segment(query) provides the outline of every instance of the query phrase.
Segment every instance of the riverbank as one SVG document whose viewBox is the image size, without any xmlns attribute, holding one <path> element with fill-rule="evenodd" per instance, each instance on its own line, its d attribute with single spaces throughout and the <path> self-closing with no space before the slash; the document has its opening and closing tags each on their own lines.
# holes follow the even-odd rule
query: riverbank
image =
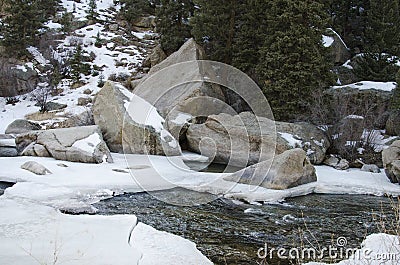
<svg viewBox="0 0 400 265">
<path fill-rule="evenodd" d="M 317 167 L 318 181 L 291 189 L 279 191 L 232 183 L 222 180 L 223 174 L 194 172 L 189 170 L 180 158 L 150 157 L 138 155 L 129 155 L 113 154 L 114 162 L 95 165 L 58 161 L 51 158 L 24 157 L 8 158 L 0 158 L 1 175 L 0 181 L 18 182 L 13 187 L 6 189 L 4 195 L 0 197 L 0 210 L 2 214 L 0 218 L 0 259 L 5 264 L 30 264 L 38 260 L 47 263 L 55 259 L 64 261 L 68 264 L 82 264 L 86 262 L 93 264 L 130 264 L 140 260 L 142 264 L 157 264 L 157 260 L 163 264 L 210 264 L 209 260 L 202 255 L 190 241 L 173 235 L 158 231 L 141 223 L 133 230 L 137 220 L 134 215 L 114 216 L 70 216 L 62 214 L 55 209 L 61 209 L 71 212 L 94 212 L 93 203 L 123 192 L 138 192 L 143 190 L 143 184 L 147 189 L 156 190 L 168 189 L 177 185 L 197 191 L 205 191 L 232 199 L 250 202 L 277 202 L 286 198 L 314 193 L 339 193 L 346 194 L 400 195 L 400 186 L 390 183 L 384 173 L 374 174 L 357 170 L 339 171 L 326 167 Z M 26 161 L 37 161 L 53 173 L 40 177 L 20 168 Z"/>
</svg>

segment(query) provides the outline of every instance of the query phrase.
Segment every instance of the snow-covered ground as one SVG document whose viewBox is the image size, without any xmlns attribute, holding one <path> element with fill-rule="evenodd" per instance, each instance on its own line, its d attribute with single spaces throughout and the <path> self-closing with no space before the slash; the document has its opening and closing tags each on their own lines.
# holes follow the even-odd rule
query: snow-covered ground
<svg viewBox="0 0 400 265">
<path fill-rule="evenodd" d="M 330 263 L 332 265 L 380 265 L 384 264 L 389 265 L 398 265 L 400 262 L 400 239 L 398 235 L 390 235 L 381 233 L 379 234 L 373 234 L 368 236 L 363 242 L 361 248 L 357 250 L 351 255 L 345 259 L 339 262 L 334 264 Z M 311 262 L 304 265 L 328 265 L 325 263 Z"/>
<path fill-rule="evenodd" d="M 382 195 L 387 194 L 400 195 L 400 186 L 390 183 L 384 173 L 376 174 L 354 170 L 340 171 L 324 166 L 317 167 L 318 182 L 280 191 L 227 182 L 222 179 L 225 174 L 191 172 L 179 157 L 170 158 L 154 156 L 113 154 L 115 163 L 104 163 L 97 165 L 59 161 L 49 158 L 28 157 L 0 158 L 0 181 L 18 182 L 0 197 L 0 239 L 0 260 L 4 264 L 27 264 L 37 261 L 48 262 L 55 258 L 68 264 L 134 264 L 141 258 L 140 264 L 207 264 L 211 263 L 195 248 L 193 243 L 173 235 L 157 231 L 140 223 L 133 229 L 137 221 L 135 216 L 66 216 L 55 209 L 84 209 L 94 210 L 90 203 L 124 192 L 138 192 L 145 188 L 156 190 L 172 188 L 177 185 L 194 190 L 206 191 L 233 199 L 246 200 L 250 202 L 275 202 L 284 200 L 284 198 L 312 193 L 337 193 Z M 43 176 L 38 176 L 20 168 L 23 163 L 31 160 L 36 161 L 48 168 L 53 173 Z"/>
</svg>

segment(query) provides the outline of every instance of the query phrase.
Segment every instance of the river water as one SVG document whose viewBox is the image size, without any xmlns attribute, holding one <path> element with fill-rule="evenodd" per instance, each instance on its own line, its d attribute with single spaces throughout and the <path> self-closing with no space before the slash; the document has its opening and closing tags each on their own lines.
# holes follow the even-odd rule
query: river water
<svg viewBox="0 0 400 265">
<path fill-rule="evenodd" d="M 272 259 L 268 256 L 263 258 L 264 250 L 260 252 L 261 258 L 257 256 L 258 249 L 267 247 L 267 254 L 272 247 L 279 248 L 284 248 L 288 251 L 293 247 L 310 247 L 314 246 L 319 249 L 337 246 L 337 238 L 345 238 L 346 248 L 354 248 L 358 247 L 367 234 L 380 231 L 379 220 L 394 221 L 393 207 L 394 203 L 392 199 L 381 197 L 349 195 L 310 195 L 288 199 L 282 203 L 263 205 L 238 204 L 230 200 L 219 198 L 205 205 L 190 207 L 172 205 L 159 200 L 145 192 L 136 194 L 126 194 L 102 201 L 93 205 L 99 210 L 98 214 L 106 215 L 121 214 L 135 214 L 140 221 L 162 231 L 166 231 L 186 238 L 196 243 L 199 250 L 216 264 L 232 264 L 237 265 L 246 264 L 294 264 L 287 260 L 278 258 L 275 251 Z M 173 190 L 158 192 L 157 197 L 172 198 L 179 200 L 184 200 L 192 196 L 204 196 L 208 198 L 212 195 L 190 192 L 179 188 Z M 324 261 L 332 261 L 330 257 L 324 256 Z"/>
</svg>

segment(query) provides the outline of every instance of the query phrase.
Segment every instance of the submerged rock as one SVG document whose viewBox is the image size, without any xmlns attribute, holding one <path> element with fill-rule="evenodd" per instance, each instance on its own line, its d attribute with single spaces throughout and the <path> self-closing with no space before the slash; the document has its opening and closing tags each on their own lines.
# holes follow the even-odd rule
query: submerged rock
<svg viewBox="0 0 400 265">
<path fill-rule="evenodd" d="M 224 178 L 226 180 L 246 184 L 255 185 L 271 189 L 287 189 L 312 182 L 317 181 L 316 172 L 314 166 L 309 161 L 304 150 L 298 148 L 289 150 L 275 157 L 272 162 L 269 160 L 253 165 Z"/>
</svg>

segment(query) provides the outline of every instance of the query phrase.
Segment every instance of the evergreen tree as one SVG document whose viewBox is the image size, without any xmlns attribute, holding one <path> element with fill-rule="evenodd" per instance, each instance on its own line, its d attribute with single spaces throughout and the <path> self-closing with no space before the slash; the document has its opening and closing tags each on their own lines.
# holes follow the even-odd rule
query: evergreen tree
<svg viewBox="0 0 400 265">
<path fill-rule="evenodd" d="M 0 30 L 3 36 L 1 44 L 6 47 L 9 55 L 21 55 L 26 53 L 25 48 L 30 45 L 33 45 L 37 38 L 39 33 L 39 29 L 43 27 L 44 20 L 42 10 L 38 7 L 38 3 L 33 0 L 5 0 L 5 6 L 6 4 L 5 12 L 8 14 L 0 24 Z"/>
<path fill-rule="evenodd" d="M 367 12 L 366 42 L 366 51 L 374 53 L 385 53 L 393 55 L 400 56 L 400 27 L 399 4 L 399 0 L 370 0 L 370 8 Z"/>
<path fill-rule="evenodd" d="M 355 74 L 360 78 L 364 80 L 381 81 L 394 81 L 396 77 L 396 74 L 399 69 L 396 64 L 397 60 L 394 56 L 400 56 L 400 28 L 399 5 L 398 0 L 383 0 L 379 1 L 375 0 L 370 0 L 370 6 L 368 11 L 367 9 L 367 26 L 365 32 L 365 52 L 359 56 L 356 61 L 356 65 L 354 69 Z"/>
<path fill-rule="evenodd" d="M 208 54 L 210 59 L 230 64 L 232 61 L 233 41 L 234 42 L 237 25 L 238 8 L 240 7 L 238 0 L 222 0 L 218 1 L 200 0 L 194 0 L 195 5 L 197 8 L 195 11 L 195 16 L 191 19 L 192 33 L 198 43 L 202 44 Z"/>
<path fill-rule="evenodd" d="M 89 8 L 87 14 L 87 19 L 92 20 L 92 21 L 96 19 L 97 15 L 97 12 L 96 11 L 97 5 L 95 0 L 90 0 L 88 6 Z"/>
<path fill-rule="evenodd" d="M 61 30 L 66 33 L 70 32 L 72 29 L 72 24 L 73 14 L 69 12 L 64 12 L 62 15 L 60 22 L 61 26 L 62 24 Z"/>
<path fill-rule="evenodd" d="M 257 68 L 258 74 L 263 82 L 264 92 L 274 112 L 275 118 L 279 120 L 294 120 L 305 117 L 310 114 L 310 105 L 314 94 L 318 93 L 332 81 L 327 56 L 328 50 L 322 44 L 322 33 L 326 26 L 326 14 L 321 4 L 316 1 L 309 0 L 305 1 L 287 0 L 271 0 L 266 10 L 268 34 L 260 50 L 260 60 Z"/>
<path fill-rule="evenodd" d="M 324 3 L 326 12 L 328 13 L 330 20 L 329 26 L 335 30 L 344 40 L 347 45 L 354 51 L 352 52 L 358 52 L 363 49 L 365 41 L 366 11 L 369 7 L 369 0 L 355 0 L 351 1 L 345 0 L 323 0 L 322 2 Z"/>
<path fill-rule="evenodd" d="M 119 1 L 116 1 L 122 5 L 121 14 L 124 19 L 130 24 L 133 24 L 139 17 L 149 15 L 153 15 L 155 11 L 155 6 L 148 0 L 117 0 Z"/>
<path fill-rule="evenodd" d="M 265 0 L 245 0 L 239 2 L 238 5 L 239 6 L 236 19 L 237 23 L 237 26 L 233 44 L 232 65 L 236 67 L 250 76 L 256 81 L 258 81 L 256 73 L 256 67 L 259 62 L 260 57 L 259 55 L 259 51 L 268 33 L 267 31 L 266 12 L 268 5 Z"/>
<path fill-rule="evenodd" d="M 353 71 L 356 76 L 361 80 L 378 81 L 385 82 L 394 81 L 396 78 L 396 74 L 400 68 L 397 65 L 398 59 L 389 54 L 368 52 L 359 55 L 354 61 L 355 65 Z"/>
<path fill-rule="evenodd" d="M 161 5 L 156 9 L 157 21 L 157 29 L 161 36 L 160 42 L 163 50 L 168 54 L 169 54 L 177 50 L 186 40 L 186 39 L 191 37 L 191 28 L 189 24 L 189 18 L 193 15 L 194 9 L 194 3 L 190 0 L 161 0 Z"/>
<path fill-rule="evenodd" d="M 81 77 L 83 61 L 83 50 L 81 45 L 79 44 L 78 44 L 70 61 L 71 71 L 71 75 L 74 81 L 75 82 L 79 82 Z"/>
</svg>

